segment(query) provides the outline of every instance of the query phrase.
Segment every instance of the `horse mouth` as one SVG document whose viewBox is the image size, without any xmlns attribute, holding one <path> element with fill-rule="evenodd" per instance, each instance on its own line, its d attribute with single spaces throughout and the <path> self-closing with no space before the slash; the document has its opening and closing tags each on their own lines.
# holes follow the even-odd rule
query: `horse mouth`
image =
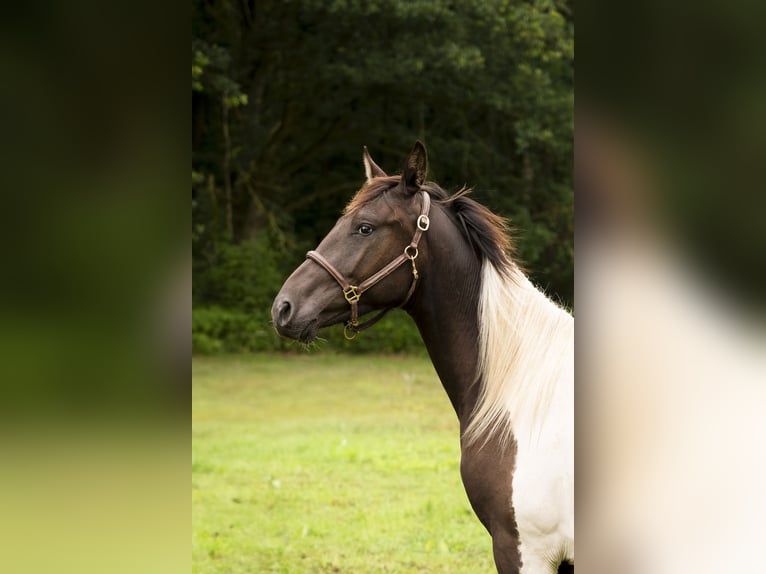
<svg viewBox="0 0 766 574">
<path fill-rule="evenodd" d="M 317 337 L 318 331 L 319 329 L 343 323 L 348 319 L 348 312 L 341 311 L 323 319 L 319 318 L 312 319 L 305 325 L 296 338 L 301 342 L 305 344 L 313 342 Z"/>
<path fill-rule="evenodd" d="M 320 316 L 301 323 L 295 321 L 280 325 L 275 319 L 273 322 L 278 334 L 283 337 L 297 341 L 304 344 L 309 344 L 316 340 L 319 329 L 345 322 L 348 318 L 348 312 L 344 311 L 333 314 L 323 318 Z"/>
<path fill-rule="evenodd" d="M 302 343 L 307 344 L 313 342 L 317 337 L 318 328 L 318 324 L 317 319 L 312 319 L 314 320 L 309 321 L 305 327 L 301 331 L 296 338 Z"/>
<path fill-rule="evenodd" d="M 316 339 L 318 330 L 317 319 L 313 319 L 299 325 L 295 323 L 279 325 L 275 320 L 273 324 L 276 331 L 279 336 L 288 339 L 300 342 L 305 344 L 310 343 Z"/>
</svg>

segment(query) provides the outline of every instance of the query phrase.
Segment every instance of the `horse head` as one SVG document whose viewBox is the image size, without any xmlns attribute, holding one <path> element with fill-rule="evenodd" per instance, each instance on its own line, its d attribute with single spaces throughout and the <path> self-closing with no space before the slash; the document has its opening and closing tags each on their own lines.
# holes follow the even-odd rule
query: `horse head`
<svg viewBox="0 0 766 574">
<path fill-rule="evenodd" d="M 374 162 L 365 147 L 363 154 L 366 180 L 336 223 L 314 251 L 308 252 L 306 260 L 289 276 L 276 297 L 272 309 L 272 321 L 280 335 L 305 342 L 315 340 L 318 328 L 346 322 L 346 337 L 352 338 L 355 333 L 375 321 L 389 309 L 403 306 L 411 299 L 418 282 L 417 264 L 423 263 L 427 252 L 420 240 L 429 227 L 430 197 L 421 189 L 427 172 L 427 153 L 422 143 L 417 142 L 407 159 L 401 176 L 389 176 Z M 360 325 L 359 316 L 381 309 L 381 315 Z"/>
</svg>

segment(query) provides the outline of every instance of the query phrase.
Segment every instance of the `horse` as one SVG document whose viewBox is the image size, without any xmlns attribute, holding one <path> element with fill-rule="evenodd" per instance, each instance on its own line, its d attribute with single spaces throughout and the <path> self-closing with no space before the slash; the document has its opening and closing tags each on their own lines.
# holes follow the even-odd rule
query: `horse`
<svg viewBox="0 0 766 574">
<path fill-rule="evenodd" d="M 491 535 L 494 561 L 499 574 L 539 574 L 574 570 L 574 396 L 574 318 L 534 286 L 514 259 L 507 221 L 469 197 L 466 187 L 451 195 L 427 178 L 427 151 L 419 140 L 406 159 L 401 175 L 388 176 L 374 161 L 365 146 L 362 154 L 366 180 L 328 234 L 287 279 L 272 304 L 272 321 L 280 336 L 310 343 L 322 327 L 344 323 L 344 334 L 350 339 L 379 320 L 388 310 L 400 307 L 414 319 L 434 366 L 459 420 L 461 453 L 460 472 L 466 494 L 477 517 Z M 374 317 L 360 323 L 361 316 L 376 311 Z"/>
</svg>

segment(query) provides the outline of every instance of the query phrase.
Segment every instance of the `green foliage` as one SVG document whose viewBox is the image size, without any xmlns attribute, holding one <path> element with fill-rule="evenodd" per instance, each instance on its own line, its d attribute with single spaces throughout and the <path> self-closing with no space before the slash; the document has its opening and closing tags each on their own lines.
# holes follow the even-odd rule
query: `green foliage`
<svg viewBox="0 0 766 574">
<path fill-rule="evenodd" d="M 250 312 L 269 308 L 283 278 L 278 266 L 277 253 L 265 238 L 251 240 L 238 244 L 222 242 L 217 245 L 212 263 L 205 272 L 203 285 L 208 294 L 206 299 L 228 308 L 237 308 Z"/>
<path fill-rule="evenodd" d="M 240 310 L 217 307 L 203 308 L 195 307 L 192 314 L 192 341 L 193 353 L 205 355 L 238 352 L 272 350 L 279 349 L 279 338 L 270 327 L 269 322 L 264 313 L 251 314 Z"/>
<path fill-rule="evenodd" d="M 193 42 L 192 55 L 192 91 L 201 92 L 209 91 L 214 94 L 220 94 L 225 105 L 230 108 L 242 106 L 248 103 L 247 95 L 242 93 L 240 84 L 231 77 L 229 69 L 231 62 L 231 56 L 227 50 L 217 45 L 210 45 L 196 38 Z"/>
</svg>

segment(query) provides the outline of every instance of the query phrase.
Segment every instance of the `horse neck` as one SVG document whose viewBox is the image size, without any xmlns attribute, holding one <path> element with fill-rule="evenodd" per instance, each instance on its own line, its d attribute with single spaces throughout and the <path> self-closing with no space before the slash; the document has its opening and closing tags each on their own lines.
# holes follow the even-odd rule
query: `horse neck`
<svg viewBox="0 0 766 574">
<path fill-rule="evenodd" d="M 438 238 L 430 234 L 426 242 L 428 264 L 420 270 L 422 281 L 408 310 L 417 325 L 436 371 L 458 417 L 463 428 L 475 406 L 478 395 L 479 328 L 478 309 L 481 280 L 481 263 L 456 226 L 438 206 L 431 215 L 433 231 L 438 229 Z"/>
</svg>

